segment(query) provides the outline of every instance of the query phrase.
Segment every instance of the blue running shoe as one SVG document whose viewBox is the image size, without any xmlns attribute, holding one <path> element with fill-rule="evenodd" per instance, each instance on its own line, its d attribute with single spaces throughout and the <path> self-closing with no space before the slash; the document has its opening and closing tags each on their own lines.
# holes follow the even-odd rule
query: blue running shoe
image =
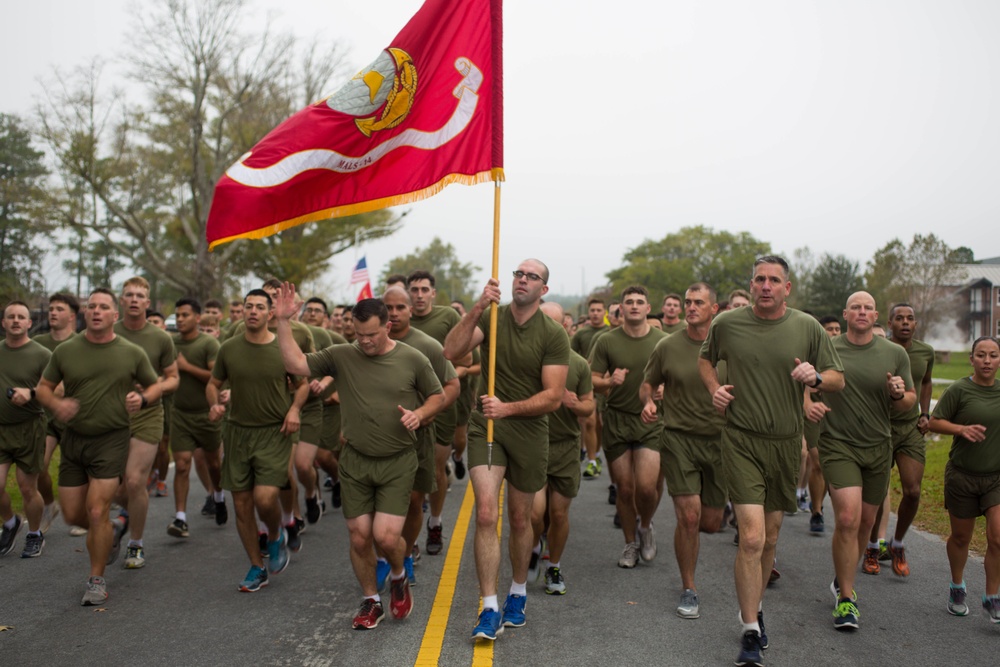
<svg viewBox="0 0 1000 667">
<path fill-rule="evenodd" d="M 282 529 L 278 540 L 268 542 L 268 548 L 269 560 L 267 566 L 268 571 L 271 575 L 280 573 L 286 569 L 290 559 L 287 544 L 286 532 Z"/>
<path fill-rule="evenodd" d="M 744 632 L 741 643 L 741 650 L 735 662 L 736 667 L 761 667 L 763 664 L 761 653 L 760 637 L 758 633 L 751 630 Z"/>
<path fill-rule="evenodd" d="M 388 580 L 391 568 L 388 562 L 380 559 L 376 563 L 376 583 L 378 591 L 383 591 Z"/>
<path fill-rule="evenodd" d="M 239 590 L 243 592 L 255 592 L 268 585 L 268 574 L 263 568 L 255 566 L 251 566 L 245 578 L 239 586 Z"/>
<path fill-rule="evenodd" d="M 472 635 L 472 639 L 483 639 L 495 641 L 504 629 L 501 623 L 501 615 L 498 610 L 488 609 L 483 609 L 479 616 L 478 623 L 474 629 Z"/>
<path fill-rule="evenodd" d="M 526 621 L 525 614 L 526 596 L 509 594 L 505 602 L 503 610 L 502 623 L 504 627 L 521 627 L 525 625 Z"/>
<path fill-rule="evenodd" d="M 409 581 L 411 587 L 416 585 L 416 581 L 414 571 L 414 562 L 412 557 L 408 556 L 409 557 L 404 558 L 404 570 Z"/>
<path fill-rule="evenodd" d="M 769 642 L 764 623 L 763 613 L 762 611 L 758 611 L 757 619 L 760 630 L 759 635 L 759 641 L 761 650 L 765 650 L 769 648 Z"/>
</svg>

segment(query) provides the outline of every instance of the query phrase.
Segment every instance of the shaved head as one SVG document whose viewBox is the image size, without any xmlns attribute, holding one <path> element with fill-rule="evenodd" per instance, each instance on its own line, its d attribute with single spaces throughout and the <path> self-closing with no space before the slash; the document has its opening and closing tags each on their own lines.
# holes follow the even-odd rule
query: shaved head
<svg viewBox="0 0 1000 667">
<path fill-rule="evenodd" d="M 540 306 L 540 308 L 544 314 L 550 317 L 561 325 L 564 314 L 562 306 L 554 302 L 543 302 Z"/>
</svg>

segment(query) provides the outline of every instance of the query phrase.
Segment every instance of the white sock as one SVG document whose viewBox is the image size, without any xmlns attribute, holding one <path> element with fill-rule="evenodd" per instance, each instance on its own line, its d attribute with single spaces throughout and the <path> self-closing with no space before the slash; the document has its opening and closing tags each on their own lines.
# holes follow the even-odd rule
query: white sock
<svg viewBox="0 0 1000 667">
<path fill-rule="evenodd" d="M 287 513 L 283 511 L 282 514 L 282 526 L 287 526 L 293 523 L 294 519 L 293 518 L 292 513 L 288 512 Z"/>
<path fill-rule="evenodd" d="M 143 545 L 143 541 L 142 539 L 136 540 L 130 539 L 128 543 L 128 547 L 142 547 Z"/>
<path fill-rule="evenodd" d="M 875 542 L 869 542 L 868 544 L 868 548 L 871 549 L 878 549 L 879 547 L 879 542 L 877 541 Z"/>
<path fill-rule="evenodd" d="M 526 582 L 520 583 L 512 582 L 510 593 L 512 595 L 526 596 L 527 593 L 526 588 Z"/>
<path fill-rule="evenodd" d="M 540 541 L 533 547 L 532 552 L 533 554 L 540 555 L 541 553 L 541 541 Z"/>
<path fill-rule="evenodd" d="M 213 500 L 217 503 L 223 503 L 225 500 L 225 496 L 223 491 L 213 492 Z"/>
<path fill-rule="evenodd" d="M 258 519 L 258 532 L 261 533 L 269 533 L 269 531 L 266 525 L 262 520 Z"/>
<path fill-rule="evenodd" d="M 596 459 L 588 459 L 588 464 L 591 464 L 596 465 Z"/>
<path fill-rule="evenodd" d="M 442 526 L 442 520 L 441 516 L 434 516 L 430 516 L 428 524 L 430 528 L 437 528 Z"/>
<path fill-rule="evenodd" d="M 485 596 L 482 598 L 483 610 L 490 609 L 494 611 L 499 611 L 498 603 L 498 599 L 497 595 L 493 595 L 489 596 Z"/>
<path fill-rule="evenodd" d="M 380 595 L 377 593 L 371 596 L 366 596 L 366 599 L 370 599 L 376 602 L 380 602 Z"/>
<path fill-rule="evenodd" d="M 904 547 L 904 545 L 903 541 L 897 541 L 894 537 L 891 542 L 891 547 L 896 548 L 900 548 Z"/>
<path fill-rule="evenodd" d="M 176 512 L 176 518 L 182 521 L 186 522 L 186 512 L 181 511 L 177 511 L 179 512 Z"/>
<path fill-rule="evenodd" d="M 390 572 L 390 577 L 392 581 L 397 581 L 406 577 L 405 569 L 399 572 L 398 574 Z"/>
<path fill-rule="evenodd" d="M 550 568 L 554 568 L 558 569 L 560 568 L 560 564 L 561 563 L 557 562 L 554 563 L 550 561 L 549 566 Z"/>
<path fill-rule="evenodd" d="M 760 628 L 758 623 L 756 619 L 749 623 L 743 622 L 742 618 L 742 614 L 738 614 L 740 619 L 742 627 L 742 632 L 753 631 L 759 634 L 760 632 Z"/>
<path fill-rule="evenodd" d="M 16 514 L 7 521 L 3 522 L 3 527 L 9 530 L 13 529 L 17 518 Z"/>
</svg>

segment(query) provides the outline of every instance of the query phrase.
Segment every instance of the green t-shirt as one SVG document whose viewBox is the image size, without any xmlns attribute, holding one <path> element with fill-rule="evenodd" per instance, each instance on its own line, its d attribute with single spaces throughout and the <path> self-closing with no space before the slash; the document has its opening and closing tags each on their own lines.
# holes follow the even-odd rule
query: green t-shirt
<svg viewBox="0 0 1000 667">
<path fill-rule="evenodd" d="M 594 341 L 589 359 L 592 372 L 596 374 L 612 373 L 617 369 L 628 369 L 624 383 L 618 386 L 611 387 L 607 401 L 608 408 L 638 416 L 642 411 L 644 406 L 639 398 L 639 392 L 643 379 L 643 372 L 656 345 L 669 335 L 660 330 L 650 327 L 647 334 L 639 338 L 634 338 L 627 335 L 623 328 L 618 328 L 601 336 Z"/>
<path fill-rule="evenodd" d="M 845 387 L 842 391 L 825 394 L 824 401 L 831 409 L 821 422 L 821 440 L 833 439 L 857 447 L 887 446 L 891 440 L 890 418 L 894 412 L 886 385 L 886 372 L 902 377 L 907 390 L 913 389 L 913 385 L 908 356 L 902 347 L 876 335 L 870 343 L 860 346 L 849 342 L 846 334 L 833 338 L 833 345 L 844 367 Z"/>
<path fill-rule="evenodd" d="M 411 315 L 410 326 L 424 332 L 443 345 L 447 335 L 460 321 L 461 317 L 455 309 L 449 306 L 434 305 L 428 315 L 420 316 L 415 313 Z"/>
<path fill-rule="evenodd" d="M 485 386 L 480 384 L 481 374 L 467 374 L 460 379 L 460 394 L 468 396 L 469 406 L 473 403 L 478 395 L 480 386 Z M 480 365 L 482 359 L 479 346 L 472 350 L 472 366 Z"/>
<path fill-rule="evenodd" d="M 685 327 L 683 331 L 669 335 L 657 343 L 645 368 L 644 381 L 657 388 L 660 384 L 664 385 L 664 407 L 661 419 L 666 429 L 708 437 L 718 437 L 726 419 L 713 406 L 712 397 L 701 378 L 698 366 L 702 342 L 691 339 Z"/>
<path fill-rule="evenodd" d="M 995 381 L 991 387 L 984 387 L 973 382 L 971 378 L 967 377 L 956 381 L 947 388 L 937 403 L 933 412 L 933 418 L 944 419 L 955 424 L 966 425 L 981 425 L 985 427 L 985 440 L 974 443 L 959 436 L 954 436 L 949 455 L 950 462 L 959 470 L 979 474 L 995 474 L 1000 472 L 1000 382 Z"/>
<path fill-rule="evenodd" d="M 508 403 L 526 400 L 543 391 L 541 370 L 543 366 L 568 366 L 570 348 L 568 336 L 563 328 L 539 309 L 522 326 L 516 323 L 510 311 L 510 305 L 498 306 L 497 316 L 495 394 L 502 402 Z M 482 376 L 484 389 L 489 372 L 490 326 L 490 312 L 488 308 L 483 313 L 477 325 L 484 335 L 481 347 Z M 511 419 L 536 419 L 539 417 L 512 417 Z M 481 403 L 477 398 L 477 407 L 481 412 Z"/>
<path fill-rule="evenodd" d="M 157 382 L 158 378 L 144 350 L 118 335 L 108 343 L 99 344 L 88 341 L 85 335 L 79 335 L 59 345 L 53 353 L 42 377 L 53 384 L 64 383 L 64 396 L 78 400 L 79 409 L 68 425 L 74 432 L 87 436 L 99 435 L 130 426 L 130 417 L 125 405 L 125 396 L 136 389 L 136 384 L 147 387 Z"/>
<path fill-rule="evenodd" d="M 609 325 L 603 324 L 599 327 L 593 327 L 589 322 L 580 326 L 571 339 L 571 349 L 578 354 L 586 359 L 589 355 L 593 340 L 599 333 L 610 330 Z"/>
<path fill-rule="evenodd" d="M 578 416 L 565 406 L 561 406 L 549 416 L 549 443 L 577 439 L 581 431 Z M 576 352 L 571 350 L 566 385 L 566 389 L 577 394 L 578 397 L 593 392 L 593 384 L 589 365 L 586 360 Z"/>
<path fill-rule="evenodd" d="M 681 331 L 686 330 L 686 324 L 683 319 L 677 322 L 677 323 L 669 325 L 665 324 L 666 323 L 662 324 L 662 329 L 664 333 L 671 334 Z"/>
<path fill-rule="evenodd" d="M 447 382 L 457 378 L 457 374 L 454 365 L 444 357 L 442 344 L 425 333 L 410 326 L 406 335 L 396 341 L 406 344 L 422 353 L 430 362 L 436 376 L 442 386 Z"/>
<path fill-rule="evenodd" d="M 290 320 L 290 324 L 293 338 L 300 349 L 304 354 L 308 354 L 316 350 L 315 344 L 310 327 L 298 321 Z M 220 342 L 224 343 L 231 338 L 240 337 L 245 337 L 246 327 L 245 322 L 242 320 L 235 324 L 230 332 L 228 337 L 224 339 L 220 336 Z M 268 325 L 268 330 L 272 333 L 276 333 L 277 329 L 277 323 L 273 319 Z"/>
<path fill-rule="evenodd" d="M 54 339 L 51 332 L 48 332 L 35 337 L 31 339 L 40 344 L 51 352 L 55 350 L 56 347 L 67 340 L 69 340 L 78 335 L 76 332 L 71 333 L 67 339 L 60 341 Z"/>
<path fill-rule="evenodd" d="M 229 381 L 231 392 L 227 412 L 230 423 L 243 427 L 252 428 L 282 425 L 292 402 L 288 387 L 288 381 L 277 338 L 266 344 L 250 343 L 243 334 L 226 340 L 220 347 L 212 373 L 212 377 L 223 382 Z"/>
<path fill-rule="evenodd" d="M 921 384 L 925 376 L 932 372 L 935 356 L 934 349 L 929 345 L 919 340 L 911 340 L 911 345 L 906 351 L 909 359 L 913 385 L 916 389 L 918 400 L 910 410 L 905 413 L 892 412 L 892 419 L 893 423 L 915 423 L 920 417 L 920 405 L 919 401 Z"/>
<path fill-rule="evenodd" d="M 334 342 L 328 330 L 312 325 L 306 325 L 311 332 L 316 350 L 324 349 L 334 344 Z"/>
<path fill-rule="evenodd" d="M 8 347 L 5 340 L 0 341 L 0 390 L 6 392 L 7 388 L 35 388 L 51 357 L 51 351 L 30 338 L 25 344 L 15 348 Z M 34 399 L 22 406 L 17 406 L 5 395 L 0 398 L 0 424 L 5 425 L 17 424 L 39 416 L 43 411 L 41 405 Z"/>
<path fill-rule="evenodd" d="M 307 356 L 311 375 L 335 377 L 340 390 L 343 435 L 350 445 L 363 454 L 373 457 L 391 456 L 416 444 L 418 435 L 403 426 L 398 405 L 411 411 L 419 408 L 426 398 L 443 390 L 427 357 L 409 345 L 397 344 L 384 355 L 368 356 L 355 344 L 333 346 Z"/>
<path fill-rule="evenodd" d="M 122 321 L 117 321 L 114 326 L 115 334 L 142 348 L 146 353 L 154 370 L 158 377 L 162 377 L 164 369 L 174 363 L 176 359 L 176 355 L 171 335 L 151 323 L 147 322 L 142 329 L 135 331 L 127 328 Z M 160 401 L 153 401 L 149 406 L 156 406 Z"/>
<path fill-rule="evenodd" d="M 212 336 L 200 332 L 196 337 L 190 340 L 184 340 L 179 333 L 173 337 L 175 349 L 178 355 L 183 354 L 187 362 L 199 368 L 208 370 L 210 364 L 216 360 L 220 346 L 219 342 Z M 206 384 L 187 372 L 179 371 L 179 385 L 174 397 L 174 407 L 184 412 L 203 413 L 207 412 L 209 408 L 205 390 Z"/>
<path fill-rule="evenodd" d="M 802 432 L 803 412 L 803 385 L 790 377 L 797 357 L 801 362 L 810 362 L 820 373 L 831 369 L 842 371 L 843 367 L 829 336 L 815 318 L 790 307 L 781 318 L 774 320 L 761 319 L 754 314 L 752 308 L 747 307 L 721 313 L 713 321 L 708 337 L 702 346 L 700 356 L 717 366 L 720 361 L 727 361 L 728 384 L 733 385 L 734 399 L 726 410 L 727 424 L 760 436 L 779 438 L 793 437 Z"/>
</svg>

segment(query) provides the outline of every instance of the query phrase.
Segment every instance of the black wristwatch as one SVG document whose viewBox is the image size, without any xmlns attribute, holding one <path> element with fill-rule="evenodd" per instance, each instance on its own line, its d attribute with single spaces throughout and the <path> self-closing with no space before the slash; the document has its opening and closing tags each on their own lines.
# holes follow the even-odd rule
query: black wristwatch
<svg viewBox="0 0 1000 667">
<path fill-rule="evenodd" d="M 821 384 L 823 380 L 823 379 L 820 373 L 816 371 L 816 383 L 811 387 L 814 388 L 818 388 Z"/>
</svg>

